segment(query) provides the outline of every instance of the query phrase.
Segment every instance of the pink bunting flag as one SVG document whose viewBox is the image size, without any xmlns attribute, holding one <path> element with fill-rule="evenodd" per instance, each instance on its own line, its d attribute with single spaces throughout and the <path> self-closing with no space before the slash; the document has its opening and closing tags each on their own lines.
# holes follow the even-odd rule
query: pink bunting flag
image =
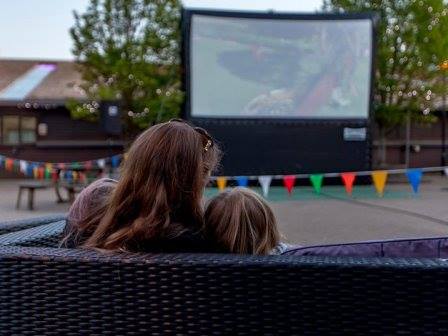
<svg viewBox="0 0 448 336">
<path fill-rule="evenodd" d="M 292 191 L 294 187 L 295 183 L 295 181 L 296 177 L 293 175 L 287 175 L 283 177 L 283 181 L 284 185 L 286 188 L 290 196 L 292 193 Z"/>
<path fill-rule="evenodd" d="M 344 184 L 347 194 L 352 195 L 353 185 L 356 178 L 356 177 L 355 173 L 349 172 L 345 173 L 342 173 L 340 174 Z"/>
</svg>

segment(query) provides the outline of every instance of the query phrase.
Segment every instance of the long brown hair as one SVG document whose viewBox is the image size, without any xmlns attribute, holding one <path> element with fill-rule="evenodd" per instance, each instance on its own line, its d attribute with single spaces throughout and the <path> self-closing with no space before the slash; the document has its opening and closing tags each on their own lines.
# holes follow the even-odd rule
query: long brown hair
<svg viewBox="0 0 448 336">
<path fill-rule="evenodd" d="M 277 226 L 274 214 L 268 204 L 264 201 L 262 197 L 250 189 L 237 187 L 221 193 L 210 201 L 205 212 L 205 230 L 208 237 L 217 242 L 219 246 L 224 252 L 228 252 L 242 254 L 252 254 L 263 255 L 268 254 L 279 244 L 280 236 Z"/>
<path fill-rule="evenodd" d="M 175 238 L 187 230 L 199 230 L 203 225 L 202 194 L 210 173 L 214 170 L 219 159 L 220 152 L 213 140 L 205 130 L 193 127 L 183 121 L 176 119 L 171 121 L 153 126 L 141 134 L 132 145 L 122 168 L 121 177 L 109 200 L 104 214 L 95 231 L 83 246 L 111 250 L 139 251 L 145 242 L 161 238 Z"/>
</svg>

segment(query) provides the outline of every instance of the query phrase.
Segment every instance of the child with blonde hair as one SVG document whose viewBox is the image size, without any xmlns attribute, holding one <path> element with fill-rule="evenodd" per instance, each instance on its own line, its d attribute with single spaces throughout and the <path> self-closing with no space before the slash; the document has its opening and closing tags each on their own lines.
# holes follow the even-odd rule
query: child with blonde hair
<svg viewBox="0 0 448 336">
<path fill-rule="evenodd" d="M 211 199 L 207 206 L 204 219 L 206 236 L 217 243 L 221 251 L 239 254 L 254 254 L 258 255 L 279 254 L 286 249 L 286 245 L 280 242 L 280 234 L 278 230 L 275 217 L 271 209 L 265 200 L 255 192 L 246 188 L 238 187 L 223 192 Z"/>
</svg>

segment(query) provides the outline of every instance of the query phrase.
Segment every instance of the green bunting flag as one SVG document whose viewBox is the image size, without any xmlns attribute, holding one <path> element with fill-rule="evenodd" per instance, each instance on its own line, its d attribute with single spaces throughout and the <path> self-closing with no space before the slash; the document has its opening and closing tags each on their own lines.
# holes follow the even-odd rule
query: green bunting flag
<svg viewBox="0 0 448 336">
<path fill-rule="evenodd" d="M 311 175 L 310 176 L 310 180 L 312 185 L 314 189 L 317 194 L 320 194 L 322 185 L 323 177 L 324 177 L 323 174 L 313 174 Z"/>
</svg>

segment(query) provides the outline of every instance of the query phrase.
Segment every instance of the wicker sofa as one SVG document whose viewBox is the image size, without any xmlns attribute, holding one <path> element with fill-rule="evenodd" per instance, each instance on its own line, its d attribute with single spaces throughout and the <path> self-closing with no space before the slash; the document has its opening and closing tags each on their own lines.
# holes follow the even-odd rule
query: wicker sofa
<svg viewBox="0 0 448 336">
<path fill-rule="evenodd" d="M 229 255 L 187 254 L 154 255 L 148 254 L 101 254 L 95 251 L 73 250 L 56 248 L 65 223 L 60 217 L 53 220 L 40 220 L 42 225 L 23 225 L 26 229 L 0 235 L 0 335 L 157 335 L 168 334 L 191 335 L 356 335 L 448 335 L 448 261 L 441 259 L 358 258 L 349 257 L 275 256 L 262 257 Z"/>
</svg>

